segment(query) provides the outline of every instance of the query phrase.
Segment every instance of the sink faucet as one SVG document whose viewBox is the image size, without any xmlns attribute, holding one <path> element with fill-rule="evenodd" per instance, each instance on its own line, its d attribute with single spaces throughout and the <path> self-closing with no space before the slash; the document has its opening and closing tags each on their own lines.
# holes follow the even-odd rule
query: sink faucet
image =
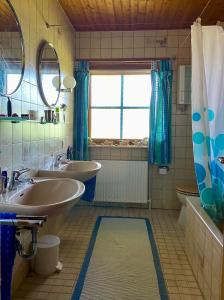
<svg viewBox="0 0 224 300">
<path fill-rule="evenodd" d="M 62 157 L 66 155 L 65 153 L 60 153 L 62 154 L 57 154 L 55 157 L 54 163 L 54 167 L 57 167 L 55 168 L 59 167 L 59 164 Z"/>
<path fill-rule="evenodd" d="M 8 189 L 10 190 L 14 190 L 12 189 L 16 186 L 14 185 L 17 185 L 23 181 L 18 180 L 20 179 L 19 178 L 22 174 L 27 172 L 31 170 L 28 168 L 22 168 L 24 169 L 16 170 L 12 171 L 12 174 L 10 180 Z"/>
</svg>

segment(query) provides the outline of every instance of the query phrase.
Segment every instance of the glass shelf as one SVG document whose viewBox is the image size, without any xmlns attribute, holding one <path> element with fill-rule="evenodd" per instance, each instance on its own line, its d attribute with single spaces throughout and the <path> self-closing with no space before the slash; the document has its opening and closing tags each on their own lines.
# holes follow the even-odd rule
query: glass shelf
<svg viewBox="0 0 224 300">
<path fill-rule="evenodd" d="M 20 117 L 0 117 L 0 121 L 9 121 L 13 123 L 18 123 L 20 122 L 27 121 L 35 123 L 39 123 L 44 125 L 45 124 L 52 124 L 56 125 L 62 123 L 60 122 L 56 122 L 50 121 L 52 122 L 45 122 L 47 121 L 42 122 L 38 120 L 33 120 Z"/>
<path fill-rule="evenodd" d="M 18 117 L 0 117 L 0 121 L 11 121 L 13 123 L 18 123 L 22 121 L 27 121 L 29 120 L 24 118 Z"/>
</svg>

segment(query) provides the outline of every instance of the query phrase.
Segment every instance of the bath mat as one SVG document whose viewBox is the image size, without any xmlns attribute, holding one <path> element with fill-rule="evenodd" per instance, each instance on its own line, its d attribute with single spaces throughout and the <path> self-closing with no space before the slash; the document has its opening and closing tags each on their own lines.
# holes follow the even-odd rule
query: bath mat
<svg viewBox="0 0 224 300">
<path fill-rule="evenodd" d="M 98 217 L 92 235 L 90 242 L 79 276 L 73 295 L 71 300 L 116 300 L 130 299 L 137 300 L 159 300 L 157 299 L 167 300 L 168 298 L 155 241 L 153 237 L 152 229 L 148 219 L 140 218 L 106 217 Z"/>
</svg>

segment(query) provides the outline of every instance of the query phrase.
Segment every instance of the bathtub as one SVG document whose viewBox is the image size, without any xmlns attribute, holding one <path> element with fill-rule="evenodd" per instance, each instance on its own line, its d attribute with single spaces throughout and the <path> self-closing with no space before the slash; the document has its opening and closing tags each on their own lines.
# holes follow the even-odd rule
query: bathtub
<svg viewBox="0 0 224 300">
<path fill-rule="evenodd" d="M 219 300 L 224 299 L 223 254 L 223 235 L 219 229 L 200 205 L 200 198 L 196 197 L 188 197 L 187 200 L 186 219 L 185 238 L 185 249 L 187 256 L 195 277 L 197 281 L 205 299 Z"/>
</svg>

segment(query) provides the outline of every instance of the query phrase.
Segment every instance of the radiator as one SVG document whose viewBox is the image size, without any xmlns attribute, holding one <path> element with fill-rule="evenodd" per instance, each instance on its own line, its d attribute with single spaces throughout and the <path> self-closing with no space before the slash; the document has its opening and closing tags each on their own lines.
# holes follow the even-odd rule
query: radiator
<svg viewBox="0 0 224 300">
<path fill-rule="evenodd" d="M 98 162 L 102 163 L 102 167 L 100 171 L 97 175 L 97 180 L 95 196 L 95 201 L 100 202 L 108 202 L 131 203 L 142 203 L 146 204 L 148 201 L 148 163 L 144 161 L 125 161 L 103 160 Z"/>
</svg>

